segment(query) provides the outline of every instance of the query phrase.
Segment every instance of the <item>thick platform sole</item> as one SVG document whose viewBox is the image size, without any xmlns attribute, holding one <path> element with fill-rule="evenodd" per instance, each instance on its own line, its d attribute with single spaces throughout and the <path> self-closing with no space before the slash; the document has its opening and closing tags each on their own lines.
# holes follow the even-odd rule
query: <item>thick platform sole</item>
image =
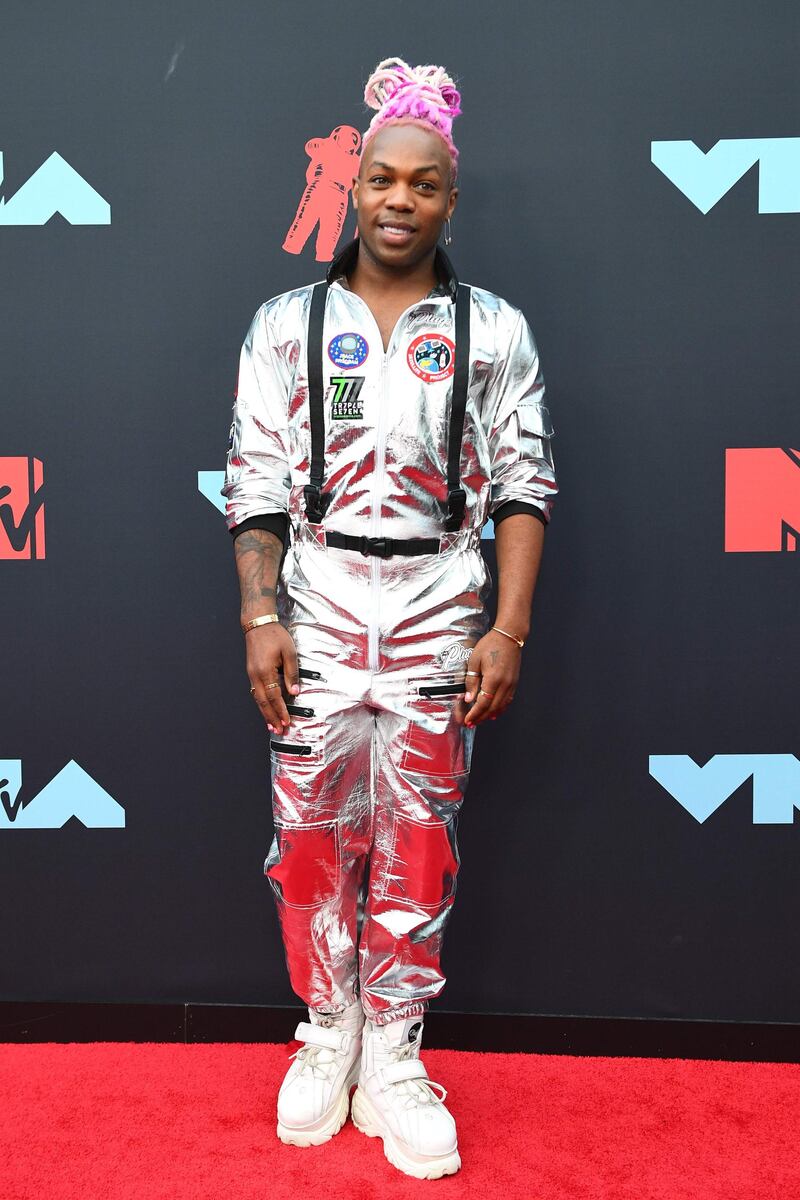
<svg viewBox="0 0 800 1200">
<path fill-rule="evenodd" d="M 418 1155 L 410 1147 L 396 1139 L 375 1108 L 366 1092 L 357 1087 L 352 1099 L 351 1114 L 354 1125 L 368 1137 L 380 1137 L 383 1141 L 384 1153 L 389 1162 L 403 1173 L 418 1179 L 434 1179 L 455 1173 L 461 1168 L 461 1160 L 457 1149 L 445 1155 L 437 1156 Z"/>
<path fill-rule="evenodd" d="M 300 1127 L 287 1126 L 279 1120 L 277 1124 L 277 1137 L 286 1144 L 300 1147 L 317 1146 L 328 1141 L 340 1131 L 347 1118 L 350 1106 L 350 1091 L 358 1079 L 360 1057 L 355 1061 L 343 1087 L 329 1109 L 313 1124 Z"/>
</svg>

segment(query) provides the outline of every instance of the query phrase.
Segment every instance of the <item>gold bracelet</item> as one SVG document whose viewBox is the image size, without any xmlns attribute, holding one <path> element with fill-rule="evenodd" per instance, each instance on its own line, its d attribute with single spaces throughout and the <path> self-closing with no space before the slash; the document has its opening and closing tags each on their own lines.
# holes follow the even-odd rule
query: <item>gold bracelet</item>
<svg viewBox="0 0 800 1200">
<path fill-rule="evenodd" d="M 246 634 L 249 630 L 266 623 L 279 621 L 279 616 L 275 613 L 271 614 L 260 616 L 251 620 L 242 626 L 242 632 Z"/>
<path fill-rule="evenodd" d="M 516 637 L 516 636 L 501 629 L 496 626 L 492 626 L 492 629 L 496 631 L 501 633 L 515 641 L 519 647 L 524 647 L 525 641 Z"/>
</svg>

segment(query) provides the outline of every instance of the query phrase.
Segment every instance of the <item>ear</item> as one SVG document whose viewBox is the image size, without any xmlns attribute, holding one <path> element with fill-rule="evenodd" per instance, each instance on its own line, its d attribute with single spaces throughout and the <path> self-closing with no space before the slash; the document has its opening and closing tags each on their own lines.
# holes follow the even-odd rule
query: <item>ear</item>
<svg viewBox="0 0 800 1200">
<path fill-rule="evenodd" d="M 459 189 L 456 187 L 451 189 L 448 200 L 446 215 L 446 219 L 449 219 L 452 215 L 456 205 Z"/>
<path fill-rule="evenodd" d="M 352 188 L 353 207 L 356 211 L 358 207 L 359 178 L 357 174 L 353 177 Z"/>
</svg>

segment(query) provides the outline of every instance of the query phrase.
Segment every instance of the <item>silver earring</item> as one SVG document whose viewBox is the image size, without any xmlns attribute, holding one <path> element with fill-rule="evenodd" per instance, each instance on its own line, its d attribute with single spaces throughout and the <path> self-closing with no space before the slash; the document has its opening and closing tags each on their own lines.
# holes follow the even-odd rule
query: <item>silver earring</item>
<svg viewBox="0 0 800 1200">
<path fill-rule="evenodd" d="M 445 221 L 444 242 L 445 246 L 449 246 L 452 242 L 452 234 L 450 218 L 447 218 Z"/>
</svg>

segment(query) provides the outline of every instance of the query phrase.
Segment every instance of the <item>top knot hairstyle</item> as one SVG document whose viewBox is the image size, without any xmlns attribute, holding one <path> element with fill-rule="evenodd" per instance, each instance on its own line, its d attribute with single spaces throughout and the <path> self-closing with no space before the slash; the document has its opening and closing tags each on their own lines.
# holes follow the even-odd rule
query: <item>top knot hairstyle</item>
<svg viewBox="0 0 800 1200">
<path fill-rule="evenodd" d="M 457 177 L 458 153 L 451 136 L 452 121 L 461 113 L 460 102 L 461 98 L 453 80 L 442 67 L 431 65 L 412 67 L 399 58 L 390 58 L 380 62 L 368 79 L 364 94 L 365 104 L 377 111 L 363 137 L 363 150 L 380 129 L 389 123 L 408 120 L 418 121 L 438 134 L 446 144 L 452 162 L 452 181 Z"/>
</svg>

